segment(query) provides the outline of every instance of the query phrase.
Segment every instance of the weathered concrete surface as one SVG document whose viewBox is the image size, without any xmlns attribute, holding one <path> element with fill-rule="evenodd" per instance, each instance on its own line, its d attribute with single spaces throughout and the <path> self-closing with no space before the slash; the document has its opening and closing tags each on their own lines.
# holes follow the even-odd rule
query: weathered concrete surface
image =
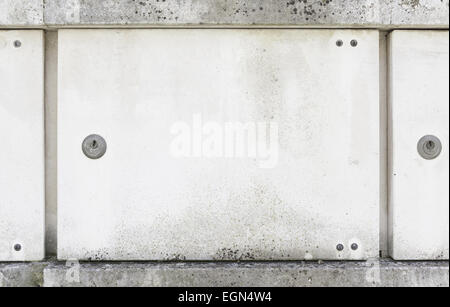
<svg viewBox="0 0 450 307">
<path fill-rule="evenodd" d="M 110 287 L 133 286 L 180 286 L 211 287 L 215 286 L 232 287 L 244 286 L 249 287 L 271 287 L 275 286 L 296 287 L 357 287 L 361 286 L 370 287 L 393 287 L 408 286 L 421 287 L 430 286 L 449 287 L 449 269 L 448 262 L 393 262 L 388 260 L 380 262 L 327 262 L 320 264 L 311 262 L 281 263 L 132 263 L 91 263 L 78 265 L 51 264 L 44 269 L 44 286 L 49 287 L 71 286 L 78 287 Z"/>
<path fill-rule="evenodd" d="M 35 263 L 0 263 L 0 287 L 113 287 L 124 286 L 128 287 L 139 286 L 203 286 L 208 287 L 221 286 L 228 287 L 247 286 L 260 286 L 337 287 L 365 286 L 370 287 L 449 287 L 449 262 L 394 262 L 390 260 L 383 261 L 355 262 L 326 262 L 322 263 L 312 262 L 248 263 L 83 263 L 79 266 L 76 262 L 70 263 L 64 263 L 51 261 Z"/>
<path fill-rule="evenodd" d="M 0 287 L 39 287 L 43 285 L 43 272 L 44 268 L 48 263 L 14 263 L 6 264 L 0 263 Z"/>
<path fill-rule="evenodd" d="M 448 127 L 449 119 L 449 31 L 394 31 L 390 34 L 389 43 L 390 80 L 389 89 L 390 94 L 389 103 L 390 113 L 389 154 L 390 160 L 389 181 L 391 186 L 389 200 L 390 256 L 398 260 L 449 260 L 449 152 L 450 140 Z M 435 159 L 428 160 L 421 157 L 416 149 L 419 140 L 428 134 L 438 137 L 443 149 Z"/>
<path fill-rule="evenodd" d="M 448 29 L 449 19 L 449 0 L 256 0 L 252 1 L 210 0 L 105 0 L 93 1 L 71 0 L 0 0 L 0 26 L 39 26 L 46 27 L 109 26 L 184 26 L 188 25 L 217 26 L 247 26 L 251 25 L 268 26 L 335 27 L 361 27 L 394 28 L 398 27 L 419 28 L 435 27 Z"/>
<path fill-rule="evenodd" d="M 43 0 L 0 0 L 0 26 L 34 26 L 43 25 Z"/>
<path fill-rule="evenodd" d="M 44 33 L 40 30 L 14 31 L 0 31 L 0 137 L 2 150 L 0 152 L 0 261 L 35 261 L 44 259 L 44 207 L 45 197 L 43 173 L 45 168 L 44 159 L 44 68 L 43 59 L 44 55 L 43 44 Z"/>
<path fill-rule="evenodd" d="M 58 111 L 58 259 L 127 261 L 146 260 L 364 260 L 379 255 L 379 179 L 378 30 L 222 30 L 214 29 L 194 30 L 96 30 L 59 30 Z M 218 133 L 211 134 L 213 152 L 194 153 L 189 145 L 181 156 L 173 150 L 179 139 L 179 122 L 188 127 L 187 138 L 204 122 L 212 123 Z M 91 163 L 79 149 L 81 141 L 95 130 L 108 141 L 109 151 L 98 163 Z M 226 130 L 234 124 L 254 126 L 255 138 L 245 129 L 241 132 L 251 141 L 242 143 Z M 158 92 L 143 90 L 129 84 L 151 84 Z M 255 144 L 270 148 L 267 155 L 256 149 Z M 260 138 L 270 129 L 270 145 Z M 340 38 L 348 44 L 340 49 L 335 44 Z M 358 39 L 358 49 L 349 46 L 352 39 Z M 263 135 L 254 123 L 264 124 Z M 120 122 L 110 120 L 120 114 Z M 131 144 L 125 147 L 113 147 L 123 143 Z M 206 146 L 204 133 L 201 142 Z"/>
</svg>

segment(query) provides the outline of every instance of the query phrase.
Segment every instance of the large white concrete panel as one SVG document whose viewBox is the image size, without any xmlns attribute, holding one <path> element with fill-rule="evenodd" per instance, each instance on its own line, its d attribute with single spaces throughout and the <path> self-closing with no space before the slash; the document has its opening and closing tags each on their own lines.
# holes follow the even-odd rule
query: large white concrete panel
<svg viewBox="0 0 450 307">
<path fill-rule="evenodd" d="M 44 147 L 43 58 L 43 31 L 0 31 L 0 184 L 0 261 L 30 261 L 43 259 L 44 255 Z"/>
<path fill-rule="evenodd" d="M 390 81 L 391 135 L 390 198 L 390 216 L 391 256 L 396 259 L 414 260 L 449 259 L 449 107 L 449 42 L 448 31 L 394 31 L 390 36 Z M 428 135 L 438 136 L 442 144 L 442 152 L 435 160 L 423 159 L 418 150 L 418 143 L 421 138 Z"/>
<path fill-rule="evenodd" d="M 205 260 L 296 259 L 365 259 L 379 255 L 379 36 L 377 31 L 337 30 L 167 30 L 63 30 L 59 31 L 58 156 L 58 258 L 65 259 L 122 260 L 173 259 Z M 243 155 L 232 154 L 232 142 L 219 138 L 219 132 L 235 122 L 244 124 L 262 123 L 266 129 L 259 129 L 248 144 L 258 144 L 256 152 L 244 150 Z M 101 159 L 91 160 L 82 153 L 82 141 L 90 134 L 100 134 L 107 142 L 107 152 Z M 190 136 L 190 148 L 177 147 L 183 136 Z M 190 129 L 191 134 L 181 135 L 182 128 Z M 266 156 L 263 145 L 272 145 Z M 351 40 L 358 40 L 356 48 L 350 45 Z M 337 47 L 337 40 L 342 40 L 343 46 Z M 344 249 L 338 252 L 339 243 Z"/>
</svg>

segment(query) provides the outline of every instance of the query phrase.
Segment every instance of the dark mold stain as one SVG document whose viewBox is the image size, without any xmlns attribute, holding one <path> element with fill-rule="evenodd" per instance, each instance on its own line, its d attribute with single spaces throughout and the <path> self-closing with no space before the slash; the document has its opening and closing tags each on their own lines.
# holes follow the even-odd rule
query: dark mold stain
<svg viewBox="0 0 450 307">
<path fill-rule="evenodd" d="M 411 8 L 415 8 L 419 6 L 420 6 L 420 0 L 402 0 L 401 5 L 408 6 L 413 7 Z"/>
<path fill-rule="evenodd" d="M 327 15 L 325 7 L 330 4 L 334 0 L 321 0 L 317 1 L 299 0 L 290 0 L 286 3 L 286 7 L 291 11 L 289 12 L 293 15 L 303 16 L 307 22 L 311 20 L 316 21 L 319 19 L 327 18 Z"/>
</svg>

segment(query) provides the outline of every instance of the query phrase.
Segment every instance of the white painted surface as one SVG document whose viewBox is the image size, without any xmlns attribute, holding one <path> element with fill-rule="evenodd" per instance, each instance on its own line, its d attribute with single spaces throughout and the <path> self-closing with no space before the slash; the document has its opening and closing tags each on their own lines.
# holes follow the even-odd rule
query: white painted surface
<svg viewBox="0 0 450 307">
<path fill-rule="evenodd" d="M 185 259 L 193 260 L 268 259 L 365 259 L 378 256 L 379 246 L 379 37 L 377 31 L 279 30 L 61 30 L 59 34 L 58 181 L 58 257 L 101 260 Z M 260 160 L 251 158 L 175 158 L 170 151 L 173 124 L 182 120 L 191 125 L 195 114 L 200 114 L 204 123 L 213 121 L 222 125 L 231 122 L 266 122 L 279 124 L 279 158 L 275 168 L 261 169 Z M 108 143 L 107 155 L 98 160 L 90 160 L 83 155 L 80 143 L 91 133 L 102 135 Z M 359 41 L 358 48 L 349 47 L 351 38 Z M 335 249 L 340 242 L 346 247 L 342 253 Z M 340 49 L 335 44 L 339 38 L 346 43 Z M 350 249 L 351 243 L 359 243 L 357 252 Z"/>
<path fill-rule="evenodd" d="M 391 151 L 390 212 L 391 256 L 397 260 L 434 259 L 449 259 L 449 108 L 449 42 L 448 31 L 394 31 L 390 37 L 390 45 L 391 61 L 390 65 L 391 125 Z M 434 135 L 440 138 L 443 148 L 441 156 L 434 160 L 424 160 L 418 153 L 417 148 L 418 140 L 426 135 Z"/>
<path fill-rule="evenodd" d="M 44 256 L 44 147 L 43 72 L 43 31 L 0 31 L 0 183 L 0 261 L 24 261 L 41 260 Z M 14 43 L 18 39 L 23 45 L 19 48 L 15 48 Z M 21 251 L 14 251 L 15 244 L 19 244 L 23 247 Z"/>
</svg>

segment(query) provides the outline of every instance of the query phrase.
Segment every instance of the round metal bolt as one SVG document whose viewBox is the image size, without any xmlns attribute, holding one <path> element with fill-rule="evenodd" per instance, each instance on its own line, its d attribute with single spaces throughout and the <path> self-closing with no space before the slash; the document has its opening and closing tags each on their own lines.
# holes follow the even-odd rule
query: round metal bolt
<svg viewBox="0 0 450 307">
<path fill-rule="evenodd" d="M 430 135 L 428 135 L 423 137 L 419 140 L 417 149 L 421 157 L 427 160 L 431 160 L 435 159 L 441 154 L 442 150 L 442 144 L 440 140 L 436 136 Z"/>
<path fill-rule="evenodd" d="M 85 138 L 82 144 L 82 150 L 83 152 L 88 158 L 93 159 L 99 159 L 99 158 L 103 157 L 106 152 L 107 148 L 107 144 L 104 138 L 98 135 L 94 134 L 92 134 Z"/>
<path fill-rule="evenodd" d="M 336 248 L 338 251 L 343 251 L 344 249 L 344 245 L 342 244 L 338 244 Z"/>
<path fill-rule="evenodd" d="M 14 246 L 14 250 L 18 252 L 22 250 L 22 248 L 21 244 L 15 244 Z"/>
<path fill-rule="evenodd" d="M 359 247 L 358 244 L 354 243 L 351 245 L 351 249 L 354 251 L 358 250 Z"/>
<path fill-rule="evenodd" d="M 22 44 L 20 40 L 16 40 L 15 42 L 14 40 L 14 46 L 15 48 L 19 48 L 23 45 Z"/>
<path fill-rule="evenodd" d="M 338 47 L 342 47 L 344 43 L 342 40 L 337 40 L 336 44 Z"/>
<path fill-rule="evenodd" d="M 356 40 L 351 40 L 350 45 L 353 47 L 357 47 L 358 43 L 358 41 Z"/>
</svg>

